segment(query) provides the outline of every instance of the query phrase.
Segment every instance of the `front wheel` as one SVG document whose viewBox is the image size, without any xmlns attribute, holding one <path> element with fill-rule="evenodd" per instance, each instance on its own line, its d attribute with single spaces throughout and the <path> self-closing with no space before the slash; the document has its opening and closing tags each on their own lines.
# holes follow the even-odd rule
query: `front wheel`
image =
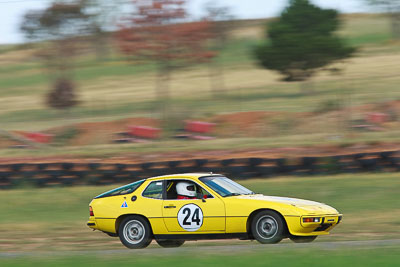
<svg viewBox="0 0 400 267">
<path fill-rule="evenodd" d="M 152 239 L 152 235 L 150 226 L 148 222 L 144 218 L 137 216 L 131 216 L 124 219 L 120 225 L 118 233 L 121 241 L 125 246 L 131 249 L 138 249 L 145 248 L 151 243 Z"/>
<path fill-rule="evenodd" d="M 293 242 L 298 243 L 309 243 L 314 241 L 317 237 L 318 236 L 290 236 L 290 238 Z"/>
<path fill-rule="evenodd" d="M 251 224 L 251 231 L 255 239 L 259 242 L 263 244 L 272 244 L 279 243 L 284 237 L 285 228 L 285 224 L 282 219 L 280 215 L 273 211 L 260 211 L 254 218 Z"/>
<path fill-rule="evenodd" d="M 168 248 L 173 248 L 182 246 L 185 242 L 184 240 L 156 240 L 156 241 L 161 247 Z"/>
</svg>

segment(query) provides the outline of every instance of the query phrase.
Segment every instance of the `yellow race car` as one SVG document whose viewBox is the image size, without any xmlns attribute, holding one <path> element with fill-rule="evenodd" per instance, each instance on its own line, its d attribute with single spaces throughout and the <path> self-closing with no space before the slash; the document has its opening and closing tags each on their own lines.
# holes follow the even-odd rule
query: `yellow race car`
<svg viewBox="0 0 400 267">
<path fill-rule="evenodd" d="M 87 224 L 90 228 L 102 231 L 111 236 L 119 237 L 122 243 L 127 247 L 133 249 L 147 247 L 154 238 L 161 247 L 179 247 L 187 240 L 214 239 L 255 239 L 261 243 L 266 244 L 278 243 L 285 238 L 289 238 L 295 242 L 312 242 L 318 235 L 325 235 L 341 221 L 342 215 L 335 209 L 327 205 L 311 201 L 289 198 L 266 196 L 257 194 L 235 182 L 221 175 L 205 173 L 196 173 L 163 176 L 143 180 L 103 193 L 92 200 L 89 207 L 90 218 Z"/>
</svg>

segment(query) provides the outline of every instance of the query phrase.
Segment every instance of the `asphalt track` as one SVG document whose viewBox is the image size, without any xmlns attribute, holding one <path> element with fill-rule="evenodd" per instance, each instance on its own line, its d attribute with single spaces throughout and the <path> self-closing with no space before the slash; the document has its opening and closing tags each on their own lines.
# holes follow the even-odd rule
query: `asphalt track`
<svg viewBox="0 0 400 267">
<path fill-rule="evenodd" d="M 58 251 L 52 252 L 46 251 L 40 252 L 0 252 L 0 258 L 41 257 L 61 257 L 87 255 L 128 255 L 157 255 L 164 256 L 162 255 L 181 254 L 225 254 L 253 252 L 271 251 L 272 250 L 281 251 L 285 249 L 306 248 L 310 248 L 328 250 L 335 250 L 355 248 L 356 247 L 360 249 L 370 249 L 378 247 L 383 248 L 400 247 L 400 239 L 392 239 L 390 240 L 379 240 L 357 241 L 320 242 L 316 242 L 307 244 L 303 244 L 285 243 L 273 245 L 261 245 L 254 241 L 253 243 L 244 245 L 224 245 L 200 246 L 190 246 L 178 248 L 170 248 L 152 247 L 140 250 L 121 249 L 113 250 L 99 250 L 77 251 Z"/>
</svg>

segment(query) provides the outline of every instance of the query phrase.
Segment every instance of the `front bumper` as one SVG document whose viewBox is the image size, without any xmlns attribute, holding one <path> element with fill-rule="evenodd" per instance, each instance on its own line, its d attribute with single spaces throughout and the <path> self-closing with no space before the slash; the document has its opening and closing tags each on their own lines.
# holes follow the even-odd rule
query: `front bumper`
<svg viewBox="0 0 400 267">
<path fill-rule="evenodd" d="M 342 221 L 343 215 L 341 214 L 323 214 L 325 215 L 300 216 L 302 217 L 296 216 L 287 216 L 285 217 L 290 234 L 298 236 L 311 236 L 324 235 L 328 235 L 331 230 Z M 320 218 L 320 222 L 316 222 L 304 223 L 302 219 L 306 217 L 309 218 Z"/>
</svg>

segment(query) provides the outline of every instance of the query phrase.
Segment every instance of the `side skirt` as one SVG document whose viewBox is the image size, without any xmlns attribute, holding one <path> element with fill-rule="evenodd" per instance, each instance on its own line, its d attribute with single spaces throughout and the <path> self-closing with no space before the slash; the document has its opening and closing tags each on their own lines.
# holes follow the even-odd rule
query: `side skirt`
<svg viewBox="0 0 400 267">
<path fill-rule="evenodd" d="M 249 239 L 249 237 L 247 233 L 236 233 L 234 234 L 176 234 L 158 235 L 154 235 L 154 238 L 160 240 L 206 240 L 225 239 L 238 239 L 245 240 Z"/>
</svg>

